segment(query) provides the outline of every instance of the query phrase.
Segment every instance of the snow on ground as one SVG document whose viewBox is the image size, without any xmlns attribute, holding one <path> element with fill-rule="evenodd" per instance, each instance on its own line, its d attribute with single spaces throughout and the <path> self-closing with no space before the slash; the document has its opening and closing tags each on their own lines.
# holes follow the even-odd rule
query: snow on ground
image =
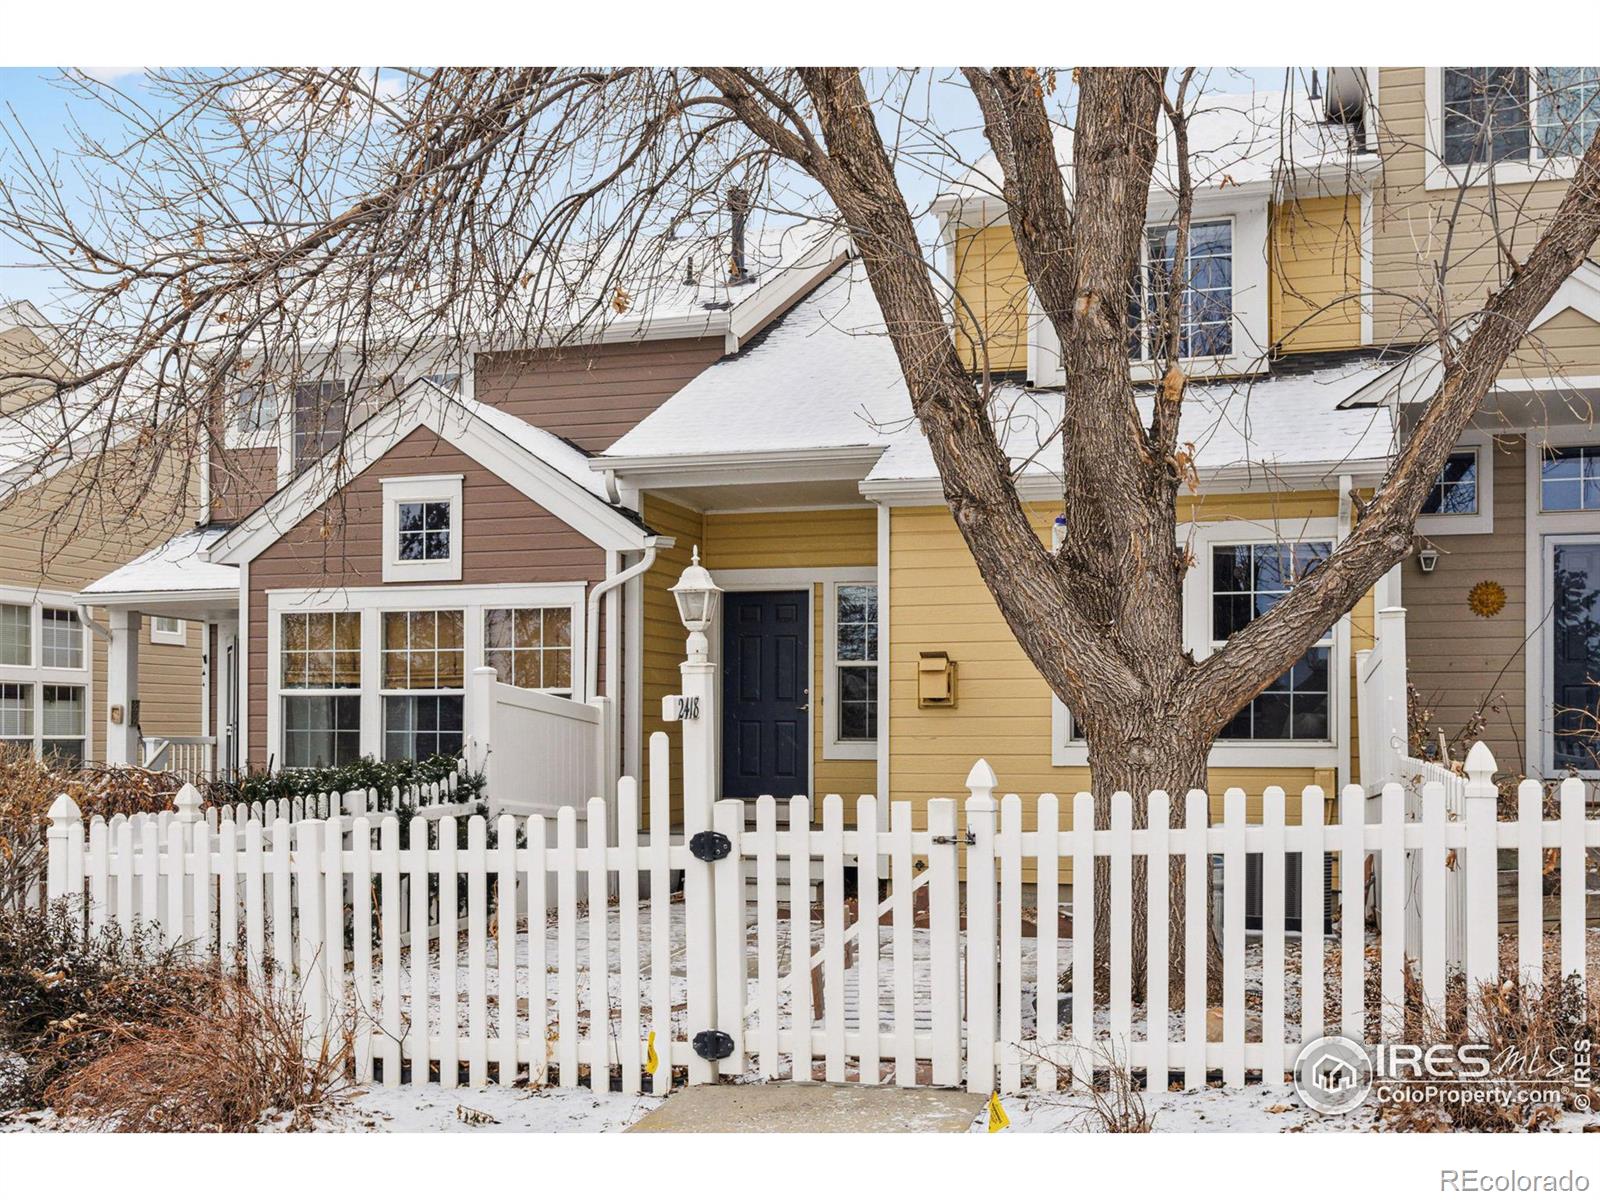
<svg viewBox="0 0 1600 1200">
<path fill-rule="evenodd" d="M 472 1133 L 483 1132 L 597 1133 L 622 1131 L 662 1102 L 660 1098 L 609 1093 L 600 1096 L 586 1089 L 562 1088 L 540 1090 L 494 1087 L 445 1089 L 435 1085 L 388 1089 L 374 1088 L 351 1097 L 346 1105 L 319 1123 L 318 1130 L 399 1133 L 430 1132 Z"/>
</svg>

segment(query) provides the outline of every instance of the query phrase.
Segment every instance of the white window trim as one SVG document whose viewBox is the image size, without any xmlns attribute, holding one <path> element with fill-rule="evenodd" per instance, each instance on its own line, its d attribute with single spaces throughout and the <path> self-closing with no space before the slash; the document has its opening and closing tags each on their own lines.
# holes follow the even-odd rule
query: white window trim
<svg viewBox="0 0 1600 1200">
<path fill-rule="evenodd" d="M 187 645 L 187 631 L 186 622 L 180 618 L 175 620 L 176 630 L 163 630 L 158 627 L 158 621 L 164 619 L 157 614 L 150 615 L 149 640 L 151 644 L 158 644 L 182 646 Z"/>
<path fill-rule="evenodd" d="M 445 585 L 429 587 L 388 587 L 272 590 L 268 592 L 267 682 L 268 688 L 266 752 L 277 765 L 283 762 L 282 700 L 287 691 L 281 687 L 281 624 L 283 614 L 297 612 L 358 611 L 361 615 L 361 687 L 353 690 L 361 697 L 361 755 L 382 758 L 382 614 L 394 610 L 463 609 L 464 677 L 484 665 L 483 614 L 486 608 L 517 607 L 568 607 L 572 610 L 573 646 L 573 700 L 585 701 L 585 600 L 587 585 L 579 581 L 543 584 Z M 470 739 L 483 718 L 472 710 L 469 687 L 464 736 Z M 312 689 L 288 689 L 292 692 L 316 691 Z"/>
<path fill-rule="evenodd" d="M 1212 545 L 1258 542 L 1338 541 L 1338 522 L 1334 516 L 1283 521 L 1276 524 L 1250 521 L 1225 521 L 1193 526 L 1181 523 L 1177 533 L 1180 546 L 1192 540 L 1196 561 L 1185 577 L 1183 588 L 1183 621 L 1185 648 L 1201 661 L 1214 651 L 1211 639 Z M 1329 710 L 1330 740 L 1320 742 L 1271 740 L 1215 741 L 1208 760 L 1209 767 L 1276 766 L 1336 769 L 1348 746 L 1346 680 L 1349 674 L 1350 617 L 1347 613 L 1336 622 L 1330 651 Z M 1086 741 L 1068 741 L 1068 709 L 1052 694 L 1052 766 L 1084 767 L 1089 763 Z"/>
<path fill-rule="evenodd" d="M 1493 532 L 1493 514 L 1494 438 L 1488 433 L 1471 433 L 1463 437 L 1453 448 L 1452 453 L 1473 452 L 1476 458 L 1476 511 L 1469 514 L 1432 514 L 1419 516 L 1416 527 L 1418 533 L 1430 536 L 1468 534 L 1487 534 Z"/>
<path fill-rule="evenodd" d="M 1537 120 L 1537 88 L 1530 82 L 1530 158 L 1526 161 L 1512 160 L 1491 163 L 1447 164 L 1443 157 L 1444 134 L 1443 78 L 1446 67 L 1438 66 L 1425 69 L 1425 129 L 1424 148 L 1426 164 L 1425 189 L 1431 191 L 1457 189 L 1463 186 L 1481 186 L 1519 184 L 1550 180 L 1569 180 L 1575 176 L 1579 158 L 1568 155 L 1547 156 L 1542 154 L 1531 132 L 1531 127 Z"/>
<path fill-rule="evenodd" d="M 1537 644 L 1538 651 L 1524 654 L 1525 711 L 1524 727 L 1528 758 L 1527 771 L 1532 778 L 1554 776 L 1553 729 L 1549 716 L 1553 647 L 1552 622 L 1546 619 L 1551 610 L 1547 582 L 1552 541 L 1584 541 L 1600 535 L 1600 510 L 1543 511 L 1540 465 L 1548 449 L 1600 444 L 1600 437 L 1588 426 L 1528 432 L 1526 445 L 1525 636 L 1529 648 Z M 1600 771 L 1581 771 L 1585 778 L 1600 778 Z"/>
<path fill-rule="evenodd" d="M 1229 222 L 1231 229 L 1232 263 L 1232 350 L 1228 355 L 1194 357 L 1183 361 L 1193 375 L 1239 374 L 1258 370 L 1269 343 L 1268 306 L 1268 202 L 1265 194 L 1224 194 L 1195 197 L 1193 219 L 1195 223 Z M 1030 379 L 1039 387 L 1060 386 L 1064 381 L 1060 347 L 1053 327 L 1044 317 L 1030 289 L 1028 369 Z M 1147 216 L 1141 252 L 1141 280 L 1147 277 L 1149 231 L 1173 224 L 1176 212 L 1153 208 Z M 1154 380 L 1160 363 L 1144 359 L 1129 361 L 1130 375 L 1136 381 Z"/>
<path fill-rule="evenodd" d="M 462 512 L 463 474 L 385 478 L 381 480 L 383 499 L 383 560 L 382 577 L 385 582 L 422 582 L 460 580 L 462 572 Z M 444 502 L 450 505 L 450 553 L 447 559 L 423 561 L 404 561 L 399 556 L 398 506 L 402 503 L 422 503 Z"/>
<path fill-rule="evenodd" d="M 824 589 L 823 638 L 823 661 L 828 674 L 823 687 L 824 708 L 822 757 L 826 760 L 876 760 L 878 756 L 878 740 L 843 740 L 838 737 L 840 696 L 837 684 L 839 666 L 876 666 L 881 675 L 884 669 L 882 658 L 881 631 L 884 624 L 880 595 L 879 602 L 879 657 L 869 661 L 840 662 L 837 655 L 838 645 L 837 631 L 838 591 L 841 586 L 878 586 L 876 575 L 863 575 L 859 578 L 830 580 Z M 880 727 L 886 715 L 880 706 L 878 717 Z"/>
<path fill-rule="evenodd" d="M 30 661 L 27 665 L 0 664 L 0 683 L 31 685 L 33 753 L 40 757 L 45 738 L 43 727 L 43 686 L 68 686 L 82 688 L 84 698 L 83 761 L 94 761 L 93 722 L 95 698 L 93 684 L 93 649 L 87 626 L 83 623 L 76 601 L 68 594 L 4 587 L 0 587 L 0 603 L 24 606 L 30 609 Z M 77 668 L 43 667 L 43 608 L 65 609 L 79 615 L 83 667 Z M 75 740 L 68 738 L 54 737 L 50 740 Z"/>
</svg>

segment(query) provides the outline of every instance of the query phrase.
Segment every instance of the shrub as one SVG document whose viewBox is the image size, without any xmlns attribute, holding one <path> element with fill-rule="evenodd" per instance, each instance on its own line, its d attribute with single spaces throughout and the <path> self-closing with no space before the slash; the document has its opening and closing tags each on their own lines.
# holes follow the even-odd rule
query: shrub
<svg viewBox="0 0 1600 1200">
<path fill-rule="evenodd" d="M 297 993 L 264 985 L 258 990 L 232 976 L 218 978 L 203 1007 L 163 1010 L 154 1020 L 122 1029 L 101 1054 L 56 1080 L 46 1091 L 45 1099 L 59 1114 L 94 1127 L 127 1132 L 250 1132 L 271 1121 L 289 1130 L 307 1129 L 313 1118 L 347 1089 L 351 1028 L 347 1022 L 320 1037 L 308 1037 L 308 1019 Z"/>
<path fill-rule="evenodd" d="M 439 754 L 423 759 L 380 760 L 369 757 L 338 767 L 294 768 L 250 772 L 235 782 L 214 784 L 211 799 L 218 802 L 261 802 L 328 793 L 372 790 L 385 797 L 398 788 L 403 795 L 419 786 L 445 783 L 454 772 L 458 776 L 450 798 L 461 803 L 481 797 L 487 783 L 482 773 L 466 771 L 462 763 L 452 756 Z"/>
<path fill-rule="evenodd" d="M 1576 974 L 1541 986 L 1511 981 L 1482 985 L 1471 995 L 1459 973 L 1448 983 L 1444 1015 L 1428 1010 L 1408 985 L 1408 1030 L 1422 1044 L 1486 1044 L 1492 1066 L 1490 1080 L 1537 1081 L 1538 1090 L 1555 1093 L 1560 1101 L 1511 1099 L 1503 1103 L 1459 1097 L 1453 1089 L 1443 1089 L 1441 1099 L 1421 1101 L 1402 1096 L 1379 1103 L 1379 1115 L 1393 1128 L 1408 1131 L 1470 1130 L 1484 1132 L 1533 1131 L 1554 1123 L 1564 1110 L 1580 1111 L 1589 1098 L 1588 1085 L 1574 1081 L 1572 1066 L 1573 1051 L 1584 1043 L 1592 1045 L 1594 1030 L 1587 1013 L 1586 997 Z"/>
<path fill-rule="evenodd" d="M 92 937 L 83 932 L 81 923 L 64 902 L 44 911 L 0 910 L 0 1050 L 20 1058 L 20 1068 L 0 1082 L 0 1106 L 38 1106 L 52 1084 L 99 1056 L 125 1028 L 156 1021 L 178 1009 L 193 1009 L 209 1001 L 216 988 L 216 975 L 195 968 L 181 949 L 161 947 L 157 939 L 137 927 L 130 937 L 113 926 Z"/>
</svg>

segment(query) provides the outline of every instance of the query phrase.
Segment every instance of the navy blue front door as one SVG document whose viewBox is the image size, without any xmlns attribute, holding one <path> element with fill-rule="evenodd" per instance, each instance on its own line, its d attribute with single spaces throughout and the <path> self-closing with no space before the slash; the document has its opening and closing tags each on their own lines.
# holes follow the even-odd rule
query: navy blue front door
<svg viewBox="0 0 1600 1200">
<path fill-rule="evenodd" d="M 809 591 L 739 592 L 726 594 L 723 641 L 723 796 L 745 798 L 768 794 L 786 797 L 807 792 L 809 755 Z"/>
</svg>

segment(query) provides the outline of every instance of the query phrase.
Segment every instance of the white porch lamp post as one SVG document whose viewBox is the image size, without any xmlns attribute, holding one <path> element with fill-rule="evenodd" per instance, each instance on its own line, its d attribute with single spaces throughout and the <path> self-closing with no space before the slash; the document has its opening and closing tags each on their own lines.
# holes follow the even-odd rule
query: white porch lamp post
<svg viewBox="0 0 1600 1200">
<path fill-rule="evenodd" d="M 700 564 L 696 545 L 691 563 L 670 590 L 687 633 L 687 656 L 681 667 L 682 694 L 665 698 L 663 718 L 680 723 L 683 759 L 683 815 L 685 840 L 713 828 L 714 804 L 720 781 L 716 735 L 718 724 L 714 711 L 716 665 L 710 661 L 707 633 L 714 619 L 721 592 L 707 569 Z M 688 1017 L 692 1032 L 717 1029 L 715 916 L 710 893 L 712 863 L 696 863 L 685 872 L 685 919 L 687 927 L 687 970 L 690 983 Z M 717 1080 L 717 1066 L 695 1055 L 688 1060 L 690 1083 L 711 1083 Z"/>
<path fill-rule="evenodd" d="M 686 642 L 689 662 L 708 662 L 709 644 L 706 634 L 714 618 L 722 590 L 714 581 L 709 571 L 699 563 L 697 545 L 693 551 L 692 560 L 670 591 L 674 598 L 681 619 L 690 635 Z"/>
</svg>

